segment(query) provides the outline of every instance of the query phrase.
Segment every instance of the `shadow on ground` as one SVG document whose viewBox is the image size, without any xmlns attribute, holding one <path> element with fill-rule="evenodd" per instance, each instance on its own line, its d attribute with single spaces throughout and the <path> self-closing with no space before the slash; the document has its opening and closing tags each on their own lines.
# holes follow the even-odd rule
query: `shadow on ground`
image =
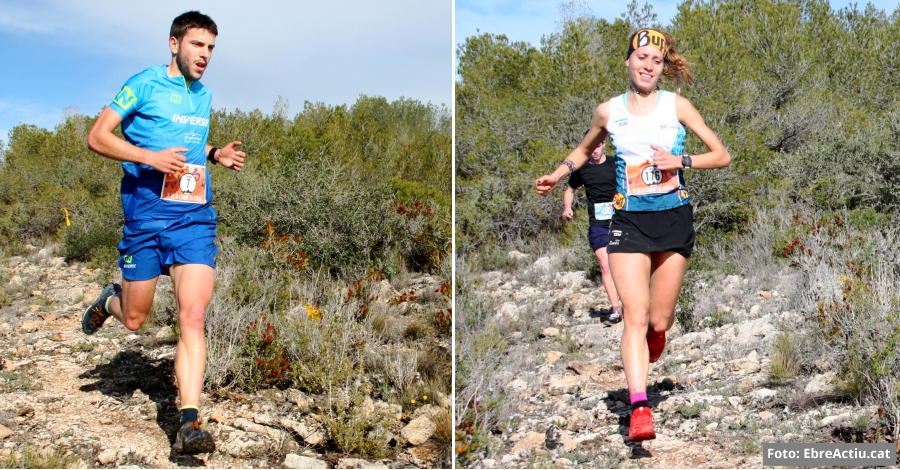
<svg viewBox="0 0 900 470">
<path fill-rule="evenodd" d="M 641 442 L 631 443 L 628 442 L 628 431 L 630 423 L 630 405 L 624 412 L 620 413 L 619 420 L 620 431 L 627 446 L 631 448 L 631 459 L 641 459 L 654 457 L 649 450 L 644 448 Z M 667 400 L 669 397 L 660 395 L 661 391 L 683 390 L 684 386 L 674 383 L 669 378 L 663 378 L 655 383 L 647 386 L 647 395 L 651 408 L 657 407 L 661 403 Z M 625 387 L 608 391 L 608 400 L 615 401 L 621 401 L 624 403 L 630 403 L 630 399 L 628 391 Z"/>
<path fill-rule="evenodd" d="M 127 405 L 139 405 L 139 401 L 133 397 L 135 392 L 139 390 L 148 397 L 156 406 L 156 423 L 166 435 L 170 445 L 174 442 L 180 423 L 180 414 L 176 407 L 177 389 L 174 384 L 174 362 L 171 358 L 151 359 L 138 349 L 128 349 L 120 352 L 107 363 L 97 365 L 91 370 L 87 371 L 79 377 L 83 379 L 96 379 L 93 383 L 85 384 L 79 389 L 84 392 L 98 391 Z M 206 465 L 203 461 L 192 456 L 170 452 L 169 460 L 181 466 L 197 467 Z M 132 419 L 141 419 L 138 415 Z"/>
</svg>

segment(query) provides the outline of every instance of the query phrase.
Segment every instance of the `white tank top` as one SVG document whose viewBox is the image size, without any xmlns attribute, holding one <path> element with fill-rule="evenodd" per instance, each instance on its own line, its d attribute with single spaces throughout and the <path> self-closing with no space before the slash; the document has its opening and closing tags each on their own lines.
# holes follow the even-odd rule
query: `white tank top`
<svg viewBox="0 0 900 470">
<path fill-rule="evenodd" d="M 660 90 L 655 110 L 644 116 L 637 116 L 630 113 L 627 107 L 627 93 L 611 99 L 609 119 L 606 127 L 615 147 L 617 191 L 614 201 L 616 210 L 633 211 L 659 211 L 677 208 L 690 203 L 681 170 L 677 169 L 662 171 L 653 166 L 653 150 L 651 144 L 664 148 L 675 156 L 684 154 L 685 127 L 678 121 L 675 109 L 675 93 Z"/>
</svg>

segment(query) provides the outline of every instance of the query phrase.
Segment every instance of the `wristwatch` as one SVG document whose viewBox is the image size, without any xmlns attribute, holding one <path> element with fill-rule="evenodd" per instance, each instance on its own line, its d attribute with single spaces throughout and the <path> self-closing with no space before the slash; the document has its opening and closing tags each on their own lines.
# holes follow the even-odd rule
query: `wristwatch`
<svg viewBox="0 0 900 470">
<path fill-rule="evenodd" d="M 684 170 L 685 169 L 690 169 L 692 165 L 692 160 L 690 155 L 683 155 L 681 161 Z"/>
</svg>

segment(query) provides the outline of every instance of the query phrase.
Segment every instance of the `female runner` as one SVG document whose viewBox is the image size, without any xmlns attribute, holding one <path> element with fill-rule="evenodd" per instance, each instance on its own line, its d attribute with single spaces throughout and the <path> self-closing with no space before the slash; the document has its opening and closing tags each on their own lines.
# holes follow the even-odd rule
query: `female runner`
<svg viewBox="0 0 900 470">
<path fill-rule="evenodd" d="M 682 173 L 688 169 L 712 169 L 726 167 L 730 162 L 730 155 L 718 138 L 707 126 L 694 106 L 684 97 L 658 88 L 659 79 L 664 76 L 675 81 L 676 89 L 693 81 L 689 64 L 675 49 L 675 39 L 666 32 L 642 28 L 631 37 L 626 62 L 631 82 L 627 92 L 598 105 L 591 122 L 591 128 L 582 141 L 553 173 L 538 178 L 535 183 L 538 194 L 545 195 L 563 178 L 585 163 L 592 151 L 610 136 L 615 146 L 616 156 L 617 184 L 608 250 L 612 275 L 624 308 L 624 325 L 620 348 L 632 406 L 628 441 L 640 441 L 656 438 L 646 392 L 649 363 L 658 360 L 665 346 L 665 333 L 673 325 L 675 308 L 694 243 L 693 213 Z M 684 155 L 685 127 L 694 132 L 709 151 L 698 155 Z"/>
</svg>

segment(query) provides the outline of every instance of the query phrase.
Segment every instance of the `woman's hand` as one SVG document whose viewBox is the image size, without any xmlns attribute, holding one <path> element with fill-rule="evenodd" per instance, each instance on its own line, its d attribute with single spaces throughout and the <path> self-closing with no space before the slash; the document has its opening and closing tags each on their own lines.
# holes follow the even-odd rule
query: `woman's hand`
<svg viewBox="0 0 900 470">
<path fill-rule="evenodd" d="M 535 181 L 535 185 L 537 193 L 542 196 L 546 196 L 553 189 L 557 186 L 559 182 L 559 178 L 552 174 L 550 175 L 545 175 L 540 177 Z"/>
<path fill-rule="evenodd" d="M 682 168 L 681 156 L 676 156 L 670 153 L 670 152 L 659 146 L 651 144 L 651 148 L 655 151 L 653 157 L 654 165 L 660 170 L 666 170 L 681 169 Z"/>
</svg>

